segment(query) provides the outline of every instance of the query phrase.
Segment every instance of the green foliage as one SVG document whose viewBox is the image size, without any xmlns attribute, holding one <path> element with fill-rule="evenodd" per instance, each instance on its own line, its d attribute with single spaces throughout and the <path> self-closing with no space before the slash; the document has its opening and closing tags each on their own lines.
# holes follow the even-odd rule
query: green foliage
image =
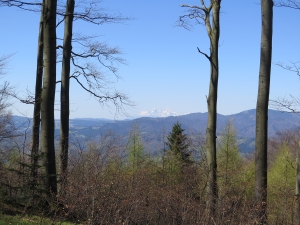
<svg viewBox="0 0 300 225">
<path fill-rule="evenodd" d="M 65 222 L 54 222 L 47 218 L 45 218 L 34 216 L 29 217 L 27 216 L 12 216 L 8 215 L 0 214 L 0 225 L 5 225 L 9 224 L 14 225 L 34 225 L 38 224 L 45 225 L 50 225 L 54 224 L 61 225 L 71 225 L 75 223 Z"/>
<path fill-rule="evenodd" d="M 128 142 L 129 148 L 129 164 L 135 169 L 139 168 L 145 157 L 144 152 L 144 147 L 143 142 L 141 137 L 141 133 L 137 124 L 135 124 L 131 130 Z"/>
<path fill-rule="evenodd" d="M 294 200 L 295 185 L 296 173 L 296 160 L 293 158 L 287 143 L 283 143 L 280 147 L 274 162 L 271 165 L 268 171 L 268 195 L 269 215 L 270 219 L 276 220 L 280 219 L 286 221 L 292 221 L 292 215 L 289 210 L 293 208 Z"/>
<path fill-rule="evenodd" d="M 225 125 L 224 131 L 221 135 L 221 142 L 220 142 L 217 154 L 217 158 L 219 175 L 219 180 L 221 184 L 226 185 L 233 185 L 240 180 L 240 174 L 243 160 L 241 158 L 237 142 L 236 133 L 235 129 L 233 125 L 232 121 L 229 121 L 226 126 Z"/>
<path fill-rule="evenodd" d="M 289 189 L 294 189 L 295 182 L 296 166 L 296 160 L 292 157 L 291 153 L 287 144 L 283 144 L 280 148 L 275 160 L 271 166 L 269 170 L 268 178 L 269 184 L 270 187 L 275 186 L 278 188 Z"/>
<path fill-rule="evenodd" d="M 166 153 L 163 159 L 164 170 L 166 182 L 170 184 L 175 184 L 179 182 L 183 182 L 185 178 L 184 174 L 184 170 L 187 165 L 191 165 L 190 155 L 188 151 L 189 147 L 190 147 L 189 142 L 187 135 L 183 133 L 185 129 L 182 129 L 181 125 L 178 121 L 175 125 L 174 123 L 172 130 L 167 137 L 167 142 L 165 143 L 167 147 L 165 153 Z"/>
<path fill-rule="evenodd" d="M 187 135 L 182 133 L 185 131 L 183 130 L 179 122 L 178 121 L 175 125 L 174 123 L 171 133 L 167 136 L 167 140 L 166 144 L 168 148 L 169 151 L 178 161 L 187 162 L 189 161 L 189 157 L 190 155 L 188 152 L 189 145 Z"/>
<path fill-rule="evenodd" d="M 245 200 L 252 200 L 254 195 L 254 189 L 255 169 L 255 165 L 254 158 L 252 158 L 248 160 L 244 159 L 243 161 L 243 165 L 239 171 L 242 171 L 240 172 L 241 176 L 241 179 L 240 184 L 243 189 L 244 193 Z"/>
<path fill-rule="evenodd" d="M 0 224 L 54 224 L 61 219 L 84 224 L 117 224 L 121 221 L 127 224 L 210 224 L 205 213 L 207 176 L 207 164 L 202 142 L 187 137 L 177 122 L 168 136 L 167 140 L 169 144 L 163 155 L 145 156 L 141 133 L 136 124 L 132 130 L 126 146 L 121 138 L 112 133 L 101 138 L 100 143 L 90 142 L 85 151 L 80 148 L 71 152 L 69 159 L 72 163 L 69 169 L 68 180 L 64 194 L 52 199 L 42 195 L 42 191 L 33 191 L 27 188 L 30 172 L 25 163 L 31 161 L 21 155 L 22 151 L 12 150 L 0 168 L 1 183 L 0 188 L 0 211 L 27 214 L 41 216 L 36 218 L 15 216 L 8 218 L 0 214 Z M 257 211 L 253 206 L 255 168 L 254 163 L 254 157 L 241 156 L 237 144 L 236 133 L 230 121 L 226 126 L 222 135 L 218 137 L 219 142 L 217 155 L 218 165 L 218 216 L 214 218 L 217 224 L 254 224 L 252 215 Z M 295 160 L 290 150 L 294 147 L 286 140 L 273 143 L 273 155 L 269 158 L 268 203 L 268 217 L 271 224 L 292 224 L 292 218 L 294 205 L 295 165 Z M 199 150 L 200 157 L 195 156 L 194 162 L 182 159 L 182 152 L 187 154 L 194 151 Z"/>
</svg>

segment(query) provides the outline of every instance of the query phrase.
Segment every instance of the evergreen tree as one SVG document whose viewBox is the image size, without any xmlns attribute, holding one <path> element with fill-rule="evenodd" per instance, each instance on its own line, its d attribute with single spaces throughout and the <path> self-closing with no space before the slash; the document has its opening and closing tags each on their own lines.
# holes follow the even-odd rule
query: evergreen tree
<svg viewBox="0 0 300 225">
<path fill-rule="evenodd" d="M 141 133 L 137 124 L 135 124 L 132 129 L 130 133 L 129 139 L 128 144 L 129 142 L 129 162 L 135 169 L 140 167 L 140 165 L 144 157 L 144 147 L 143 142 L 141 137 Z"/>
<path fill-rule="evenodd" d="M 228 182 L 233 182 L 233 179 L 232 175 L 237 175 L 237 170 L 238 172 L 242 165 L 242 159 L 240 155 L 236 137 L 236 133 L 235 129 L 231 120 L 225 125 L 224 131 L 221 135 L 221 142 L 220 142 L 217 156 L 218 166 L 219 175 L 221 176 L 220 179 L 226 184 L 228 184 Z"/>
<path fill-rule="evenodd" d="M 189 145 L 187 135 L 182 133 L 185 131 L 183 130 L 179 122 L 177 122 L 177 123 L 173 125 L 172 132 L 167 136 L 167 140 L 166 144 L 168 149 L 179 161 L 188 162 L 190 154 L 188 152 Z"/>
<path fill-rule="evenodd" d="M 218 177 L 219 197 L 222 199 L 224 196 L 235 195 L 235 193 L 241 192 L 245 189 L 241 184 L 241 182 L 245 176 L 245 172 L 243 166 L 243 161 L 240 154 L 239 149 L 237 142 L 236 133 L 235 129 L 231 120 L 225 125 L 223 133 L 220 136 L 220 142 L 218 148 L 217 156 L 218 172 Z"/>
</svg>

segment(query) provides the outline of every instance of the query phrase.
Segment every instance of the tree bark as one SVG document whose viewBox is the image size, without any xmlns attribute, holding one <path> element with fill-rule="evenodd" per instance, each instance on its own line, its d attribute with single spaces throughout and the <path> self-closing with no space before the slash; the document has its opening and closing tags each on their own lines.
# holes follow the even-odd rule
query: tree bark
<svg viewBox="0 0 300 225">
<path fill-rule="evenodd" d="M 32 173 L 31 175 L 33 180 L 32 180 L 34 185 L 35 184 L 37 180 L 37 170 L 38 166 L 39 150 L 39 138 L 40 126 L 41 94 L 42 90 L 43 68 L 43 11 L 41 11 L 40 23 L 39 30 L 38 42 L 37 63 L 36 76 L 35 97 L 34 108 L 33 119 L 32 140 L 31 161 L 32 168 Z"/>
<path fill-rule="evenodd" d="M 72 45 L 72 36 L 73 18 L 75 2 L 74 0 L 68 0 L 67 2 L 65 20 L 64 36 L 63 53 L 62 71 L 61 78 L 61 101 L 60 124 L 60 175 L 63 183 L 66 182 L 64 178 L 66 174 L 68 165 L 68 159 L 69 137 L 69 97 L 70 75 L 70 65 Z"/>
<path fill-rule="evenodd" d="M 57 194 L 56 166 L 55 157 L 54 132 L 55 125 L 54 122 L 54 108 L 55 96 L 56 74 L 56 16 L 57 0 L 44 0 L 43 9 L 43 22 L 44 38 L 43 36 L 44 44 L 44 76 L 41 103 L 41 144 L 42 160 L 43 164 L 42 166 L 45 178 L 44 177 L 45 187 L 46 191 L 50 194 Z"/>
<path fill-rule="evenodd" d="M 261 0 L 262 29 L 261 38 L 260 68 L 259 73 L 259 82 L 257 102 L 256 113 L 256 131 L 255 154 L 255 201 L 257 205 L 256 222 L 258 224 L 267 224 L 267 157 L 268 125 L 268 107 L 269 99 L 270 81 L 271 71 L 272 49 L 272 34 L 273 12 L 273 0 Z"/>
<path fill-rule="evenodd" d="M 217 110 L 217 102 L 218 80 L 219 74 L 218 53 L 220 30 L 219 20 L 220 8 L 221 0 L 212 1 L 213 6 L 212 21 L 212 26 L 210 25 L 209 16 L 205 21 L 209 38 L 210 38 L 210 58 L 209 56 L 211 70 L 210 74 L 210 78 L 209 93 L 207 100 L 208 110 L 208 121 L 206 133 L 206 151 L 208 167 L 207 194 L 207 203 L 208 214 L 210 218 L 216 218 L 216 208 L 218 195 L 217 180 L 217 172 L 216 149 L 216 138 Z"/>
</svg>

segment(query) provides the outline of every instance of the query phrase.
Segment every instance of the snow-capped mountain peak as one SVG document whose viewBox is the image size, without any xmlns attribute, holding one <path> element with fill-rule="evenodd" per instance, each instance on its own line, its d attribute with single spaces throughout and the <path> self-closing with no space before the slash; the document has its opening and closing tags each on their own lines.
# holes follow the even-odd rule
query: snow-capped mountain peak
<svg viewBox="0 0 300 225">
<path fill-rule="evenodd" d="M 141 117 L 160 117 L 177 116 L 184 115 L 187 113 L 178 113 L 173 111 L 169 109 L 163 109 L 165 110 L 159 109 L 153 108 L 155 109 L 153 109 L 149 111 L 141 111 L 140 114 Z"/>
</svg>

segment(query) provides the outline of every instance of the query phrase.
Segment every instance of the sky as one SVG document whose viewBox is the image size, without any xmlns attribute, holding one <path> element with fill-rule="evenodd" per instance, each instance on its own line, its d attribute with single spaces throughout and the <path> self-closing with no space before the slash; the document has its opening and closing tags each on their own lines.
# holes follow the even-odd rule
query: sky
<svg viewBox="0 0 300 225">
<path fill-rule="evenodd" d="M 185 9 L 178 5 L 183 4 L 199 5 L 201 1 L 193 0 L 155 0 L 149 1 L 127 0 L 106 0 L 101 3 L 108 12 L 115 13 L 119 12 L 124 16 L 133 18 L 125 23 L 97 25 L 79 21 L 75 21 L 73 31 L 89 35 L 99 35 L 97 40 L 113 47 L 118 46 L 122 51 L 122 57 L 127 61 L 126 65 L 118 65 L 118 81 L 113 75 L 107 74 L 113 82 L 109 85 L 112 91 L 117 90 L 126 94 L 135 105 L 131 107 L 125 107 L 126 114 L 129 118 L 136 116 L 142 111 L 150 110 L 154 108 L 171 110 L 180 113 L 207 112 L 206 98 L 209 86 L 210 67 L 207 59 L 197 51 L 197 47 L 209 55 L 209 40 L 204 26 L 198 25 L 189 31 L 175 25 L 179 16 L 185 14 Z M 241 1 L 223 0 L 221 6 L 221 30 L 219 54 L 219 66 L 218 113 L 228 115 L 255 108 L 257 96 L 260 53 L 261 19 L 259 0 L 245 0 Z M 8 81 L 14 86 L 19 95 L 26 95 L 26 90 L 34 91 L 35 85 L 35 76 L 39 14 L 14 8 L 0 7 L 1 21 L 0 25 L 1 33 L 0 40 L 1 50 L 0 55 L 13 54 L 8 63 L 7 74 L 1 78 L 1 82 Z M 278 62 L 288 63 L 300 60 L 300 47 L 299 43 L 300 29 L 300 11 L 283 8 L 274 8 L 273 27 L 273 43 L 272 70 L 270 92 L 270 100 L 291 95 L 300 96 L 300 78 L 294 74 L 274 65 Z M 70 118 L 98 118 L 121 119 L 128 118 L 122 114 L 117 114 L 114 105 L 101 105 L 72 80 L 70 98 L 71 105 Z M 16 100 L 12 100 L 13 104 L 11 108 L 13 114 L 32 117 L 33 106 L 20 103 Z M 57 95 L 55 117 L 59 119 L 59 87 L 57 87 Z M 59 80 L 61 65 L 57 65 L 57 76 Z M 60 29 L 57 37 L 63 37 Z"/>
</svg>

